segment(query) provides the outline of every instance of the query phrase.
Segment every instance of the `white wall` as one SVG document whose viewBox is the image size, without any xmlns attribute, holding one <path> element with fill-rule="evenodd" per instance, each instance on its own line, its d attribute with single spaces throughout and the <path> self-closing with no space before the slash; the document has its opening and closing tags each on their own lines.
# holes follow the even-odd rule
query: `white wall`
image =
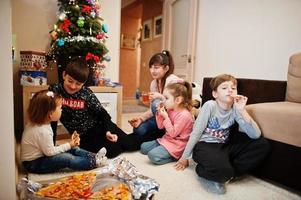
<svg viewBox="0 0 301 200">
<path fill-rule="evenodd" d="M 13 83 L 12 56 L 11 52 L 12 44 L 11 16 L 11 5 L 10 0 L 0 0 L 0 36 L 1 34 L 0 41 L 1 46 L 0 61 L 1 70 L 0 77 L 0 84 L 1 98 L 0 111 L 1 109 L 0 125 L 1 129 L 0 130 L 1 135 L 0 146 L 0 199 L 16 199 L 15 182 L 15 159 L 14 140 L 13 107 Z"/>
<path fill-rule="evenodd" d="M 255 78 L 277 80 L 286 80 L 287 69 L 289 56 L 296 52 L 301 52 L 301 11 L 301 0 L 222 0 L 199 0 L 199 8 L 197 42 L 195 74 L 194 78 L 197 82 L 201 82 L 204 76 L 214 76 L 221 73 L 230 73 L 237 77 Z"/>
<path fill-rule="evenodd" d="M 49 32 L 53 27 L 57 20 L 56 14 L 58 13 L 57 0 L 45 0 L 41 1 L 23 0 L 12 0 L 13 18 L 13 32 L 17 37 L 17 56 L 19 56 L 19 50 L 25 50 L 48 51 L 50 42 Z M 110 50 L 109 55 L 112 60 L 108 63 L 108 67 L 106 71 L 106 77 L 110 78 L 114 81 L 119 81 L 119 54 L 120 30 L 121 0 L 114 0 L 113 4 L 111 0 L 100 0 L 101 9 L 100 12 L 103 19 L 108 26 L 109 30 L 106 47 Z"/>
<path fill-rule="evenodd" d="M 120 42 L 120 34 L 121 12 L 121 0 L 100 0 L 101 6 L 101 10 L 102 16 L 104 20 L 108 25 L 108 30 L 109 28 L 108 35 L 107 46 L 110 52 L 109 53 L 110 58 L 111 56 L 111 60 L 108 64 L 105 72 L 106 76 L 106 77 L 111 78 L 112 81 L 119 81 L 119 74 Z"/>
</svg>

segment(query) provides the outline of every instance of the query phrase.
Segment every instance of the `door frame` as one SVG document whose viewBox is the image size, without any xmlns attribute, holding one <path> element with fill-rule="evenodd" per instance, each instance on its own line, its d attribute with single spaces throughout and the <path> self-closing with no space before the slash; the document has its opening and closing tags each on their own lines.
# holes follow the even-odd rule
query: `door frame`
<svg viewBox="0 0 301 200">
<path fill-rule="evenodd" d="M 188 35 L 189 35 L 186 55 L 182 55 L 188 57 L 186 58 L 191 60 L 191 63 L 187 62 L 187 68 L 191 69 L 189 73 L 188 72 L 187 81 L 188 81 L 192 82 L 193 80 L 194 69 L 196 52 L 196 40 L 197 26 L 197 22 L 198 0 L 190 0 L 191 2 L 189 13 L 190 13 L 190 17 L 189 24 L 189 30 Z M 162 16 L 163 24 L 163 29 L 162 48 L 165 49 L 171 49 L 171 34 L 172 26 L 171 28 L 172 22 L 172 6 L 177 0 L 164 0 L 163 7 L 163 12 Z"/>
</svg>

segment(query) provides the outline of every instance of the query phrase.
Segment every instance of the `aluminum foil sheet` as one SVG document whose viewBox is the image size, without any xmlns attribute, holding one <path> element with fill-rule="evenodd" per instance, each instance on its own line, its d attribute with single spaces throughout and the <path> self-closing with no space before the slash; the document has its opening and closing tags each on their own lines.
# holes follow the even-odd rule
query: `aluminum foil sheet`
<svg viewBox="0 0 301 200">
<path fill-rule="evenodd" d="M 130 188 L 132 192 L 134 199 L 150 199 L 154 194 L 158 192 L 159 188 L 159 184 L 153 179 L 143 175 L 139 173 L 135 166 L 131 163 L 125 158 L 116 158 L 107 166 L 107 170 L 129 185 Z"/>
<path fill-rule="evenodd" d="M 136 169 L 136 167 L 125 158 L 116 158 L 110 162 L 107 166 L 94 170 L 97 175 L 95 183 L 91 188 L 98 188 L 102 185 L 108 185 L 117 181 L 125 182 L 130 188 L 132 195 L 133 199 L 144 200 L 148 200 L 152 198 L 159 190 L 159 184 L 153 179 L 143 175 Z M 54 198 L 49 198 L 41 197 L 35 194 L 41 187 L 46 186 L 37 182 L 31 181 L 26 178 L 22 178 L 19 182 L 17 186 L 17 190 L 21 200 L 49 200 Z M 57 181 L 57 179 L 52 179 L 48 184 L 52 183 Z M 112 179 L 114 176 L 115 180 Z"/>
</svg>

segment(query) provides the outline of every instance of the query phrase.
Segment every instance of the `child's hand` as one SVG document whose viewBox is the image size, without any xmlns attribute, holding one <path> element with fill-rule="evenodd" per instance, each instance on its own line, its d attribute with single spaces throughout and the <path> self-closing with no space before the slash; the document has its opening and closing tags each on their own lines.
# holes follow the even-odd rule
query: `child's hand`
<svg viewBox="0 0 301 200">
<path fill-rule="evenodd" d="M 240 95 L 232 95 L 232 96 L 234 100 L 234 105 L 237 109 L 239 111 L 243 111 L 245 108 L 248 98 L 246 96 Z"/>
<path fill-rule="evenodd" d="M 181 158 L 181 160 L 180 158 L 174 166 L 177 171 L 182 170 L 184 170 L 187 166 L 188 168 L 189 164 L 188 159 L 185 159 Z"/>
<path fill-rule="evenodd" d="M 165 120 L 168 116 L 168 112 L 167 114 L 166 109 L 164 106 L 162 102 L 159 104 L 158 103 L 157 110 L 158 114 L 161 115 Z"/>
<path fill-rule="evenodd" d="M 243 118 L 246 122 L 250 123 L 252 120 L 251 116 L 249 115 L 245 108 L 248 98 L 246 96 L 240 95 L 233 95 L 234 101 L 234 105 L 239 113 L 241 114 Z"/>
<path fill-rule="evenodd" d="M 71 137 L 72 140 L 78 138 L 79 138 L 79 133 L 78 135 L 77 131 L 74 131 Z"/>
<path fill-rule="evenodd" d="M 71 137 L 71 141 L 69 142 L 71 147 L 72 148 L 78 146 L 79 146 L 80 142 L 80 138 L 78 133 L 75 131 L 74 132 Z"/>
<path fill-rule="evenodd" d="M 140 118 L 134 118 L 128 121 L 132 127 L 136 128 L 139 127 L 142 122 L 142 119 Z"/>
<path fill-rule="evenodd" d="M 113 142 L 117 142 L 118 138 L 119 137 L 115 134 L 113 134 L 109 131 L 106 132 L 106 137 L 109 141 Z"/>
</svg>

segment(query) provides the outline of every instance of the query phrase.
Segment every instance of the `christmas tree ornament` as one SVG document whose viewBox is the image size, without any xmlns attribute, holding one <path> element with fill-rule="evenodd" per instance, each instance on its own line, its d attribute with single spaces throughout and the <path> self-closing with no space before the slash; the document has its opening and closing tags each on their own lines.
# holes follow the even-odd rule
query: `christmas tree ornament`
<svg viewBox="0 0 301 200">
<path fill-rule="evenodd" d="M 81 16 L 81 17 L 78 18 L 77 23 L 78 27 L 83 27 L 85 23 L 84 19 L 85 18 Z"/>
<path fill-rule="evenodd" d="M 66 17 L 66 14 L 65 13 L 61 13 L 59 16 L 59 20 L 64 21 Z"/>
<path fill-rule="evenodd" d="M 75 3 L 75 0 L 69 0 L 69 4 L 72 5 L 76 4 Z"/>
<path fill-rule="evenodd" d="M 59 47 L 64 46 L 65 42 L 63 39 L 59 39 L 57 42 L 58 46 L 61 46 Z"/>
<path fill-rule="evenodd" d="M 106 24 L 102 24 L 102 31 L 106 33 L 108 33 L 108 28 Z"/>
<path fill-rule="evenodd" d="M 91 6 L 83 5 L 82 10 L 83 13 L 90 13 L 92 9 L 92 7 Z"/>
<path fill-rule="evenodd" d="M 96 38 L 99 40 L 101 40 L 103 38 L 104 34 L 102 33 L 98 33 L 100 34 L 97 34 Z"/>
<path fill-rule="evenodd" d="M 95 18 L 96 16 L 96 14 L 93 10 L 90 14 L 92 18 Z"/>
<path fill-rule="evenodd" d="M 105 61 L 110 62 L 111 60 L 110 56 L 105 56 L 104 59 Z"/>
<path fill-rule="evenodd" d="M 70 33 L 69 26 L 71 25 L 71 21 L 67 19 L 65 19 L 63 23 L 60 24 L 60 29 L 64 30 L 63 31 L 68 33 L 69 31 Z"/>
<path fill-rule="evenodd" d="M 92 61 L 93 59 L 95 63 L 98 63 L 99 61 L 99 57 L 98 56 L 93 54 L 89 52 L 86 56 L 85 60 L 86 59 L 88 61 L 92 59 Z"/>
<path fill-rule="evenodd" d="M 56 31 L 52 31 L 50 34 L 50 35 L 52 39 L 52 40 L 56 40 L 58 37 L 58 33 Z"/>
</svg>

